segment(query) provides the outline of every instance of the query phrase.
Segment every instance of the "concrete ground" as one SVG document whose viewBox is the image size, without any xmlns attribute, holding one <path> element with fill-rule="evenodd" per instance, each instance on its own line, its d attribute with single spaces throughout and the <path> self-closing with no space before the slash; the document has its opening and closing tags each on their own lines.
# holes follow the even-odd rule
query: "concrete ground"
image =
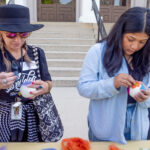
<svg viewBox="0 0 150 150">
<path fill-rule="evenodd" d="M 76 87 L 53 87 L 51 92 L 56 106 L 60 115 L 64 128 L 64 134 L 63 138 L 74 137 L 80 137 L 86 139 L 88 139 L 88 133 L 87 118 L 88 112 L 89 100 L 79 95 L 77 90 Z"/>
</svg>

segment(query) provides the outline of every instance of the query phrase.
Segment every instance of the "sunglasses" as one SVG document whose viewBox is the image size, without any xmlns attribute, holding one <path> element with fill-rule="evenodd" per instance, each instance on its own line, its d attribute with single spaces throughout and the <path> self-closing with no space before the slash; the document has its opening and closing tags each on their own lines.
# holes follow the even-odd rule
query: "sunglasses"
<svg viewBox="0 0 150 150">
<path fill-rule="evenodd" d="M 6 32 L 6 37 L 9 38 L 14 38 L 18 35 L 22 38 L 27 38 L 30 34 L 30 32 L 22 32 L 18 33 L 10 32 Z"/>
</svg>

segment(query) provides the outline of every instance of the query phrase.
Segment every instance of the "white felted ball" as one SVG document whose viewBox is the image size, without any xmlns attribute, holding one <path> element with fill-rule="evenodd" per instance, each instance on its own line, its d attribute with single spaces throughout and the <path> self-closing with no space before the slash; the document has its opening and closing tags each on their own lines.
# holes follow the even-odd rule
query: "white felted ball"
<svg viewBox="0 0 150 150">
<path fill-rule="evenodd" d="M 33 83 L 30 81 L 26 81 L 28 82 L 23 83 L 20 89 L 20 92 L 22 96 L 26 98 L 33 97 L 32 93 L 31 95 L 30 92 L 32 92 L 36 91 L 36 88 L 31 88 L 27 86 Z"/>
<path fill-rule="evenodd" d="M 140 88 L 141 87 L 138 87 L 134 88 L 130 88 L 130 93 L 129 93 L 131 97 L 133 97 L 138 93 L 141 91 Z"/>
<path fill-rule="evenodd" d="M 133 97 L 139 93 L 140 92 L 142 91 L 140 90 L 146 90 L 145 86 L 141 83 L 137 82 L 136 84 L 131 87 L 130 86 L 129 92 L 129 94 L 132 98 Z"/>
</svg>

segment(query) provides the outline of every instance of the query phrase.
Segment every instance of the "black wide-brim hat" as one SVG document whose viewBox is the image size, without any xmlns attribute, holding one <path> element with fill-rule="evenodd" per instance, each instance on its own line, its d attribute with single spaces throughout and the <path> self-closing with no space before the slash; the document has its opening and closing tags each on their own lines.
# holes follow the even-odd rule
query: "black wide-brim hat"
<svg viewBox="0 0 150 150">
<path fill-rule="evenodd" d="M 29 8 L 24 6 L 13 4 L 10 4 L 6 5 L 1 5 L 0 8 L 0 30 L 4 31 L 13 32 L 31 32 L 39 29 L 43 27 L 45 25 L 39 24 L 30 24 L 30 21 Z"/>
</svg>

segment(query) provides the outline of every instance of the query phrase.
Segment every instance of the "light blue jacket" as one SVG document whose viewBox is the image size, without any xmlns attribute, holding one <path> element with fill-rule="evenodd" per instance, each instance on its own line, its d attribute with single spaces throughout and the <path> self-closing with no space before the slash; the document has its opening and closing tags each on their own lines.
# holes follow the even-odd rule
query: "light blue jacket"
<svg viewBox="0 0 150 150">
<path fill-rule="evenodd" d="M 122 144 L 126 144 L 126 141 L 124 135 L 125 119 L 126 115 L 127 101 L 128 93 L 127 95 L 127 90 L 125 87 L 121 87 L 118 91 L 114 86 L 114 77 L 109 77 L 103 65 L 102 60 L 106 47 L 106 41 L 95 45 L 91 48 L 85 58 L 82 68 L 80 76 L 77 87 L 80 94 L 85 97 L 91 99 L 89 109 L 89 113 L 88 118 L 91 129 L 94 134 L 97 138 L 101 140 L 112 141 L 117 142 Z M 131 127 L 131 140 L 146 140 L 148 132 L 149 126 L 148 109 L 146 109 L 150 107 L 150 98 L 143 102 L 137 102 L 135 110 L 133 116 Z M 124 58 L 123 61 L 122 66 L 117 74 L 122 73 L 128 73 L 128 69 Z M 149 79 L 150 74 L 148 74 L 144 77 L 143 81 L 148 87 L 150 83 L 150 77 Z"/>
</svg>

